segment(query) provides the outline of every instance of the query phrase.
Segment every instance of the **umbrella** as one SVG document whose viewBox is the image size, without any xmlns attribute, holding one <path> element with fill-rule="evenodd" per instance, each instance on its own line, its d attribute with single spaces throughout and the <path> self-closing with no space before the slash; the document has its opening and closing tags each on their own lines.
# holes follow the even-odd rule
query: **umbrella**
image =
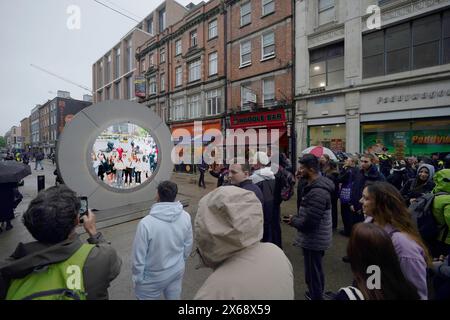
<svg viewBox="0 0 450 320">
<path fill-rule="evenodd" d="M 0 161 L 0 183 L 13 183 L 18 182 L 27 176 L 31 174 L 31 170 L 30 166 L 19 162 L 13 161 Z"/>
<path fill-rule="evenodd" d="M 325 147 L 319 146 L 312 146 L 302 151 L 302 154 L 312 154 L 316 156 L 316 157 L 320 157 L 325 154 L 327 154 L 330 158 L 332 160 L 336 161 L 338 160 L 335 154 L 329 149 Z"/>
</svg>

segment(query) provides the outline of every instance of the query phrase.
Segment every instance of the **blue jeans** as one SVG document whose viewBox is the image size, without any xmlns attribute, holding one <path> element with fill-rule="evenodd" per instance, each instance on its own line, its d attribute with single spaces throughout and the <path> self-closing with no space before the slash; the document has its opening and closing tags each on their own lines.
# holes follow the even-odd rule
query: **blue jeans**
<svg viewBox="0 0 450 320">
<path fill-rule="evenodd" d="M 158 300 L 163 292 L 165 299 L 168 300 L 180 300 L 181 298 L 183 276 L 184 274 L 184 269 L 165 280 L 156 282 L 150 282 L 142 284 L 136 285 L 135 292 L 136 296 L 138 300 Z"/>
<path fill-rule="evenodd" d="M 40 167 L 43 171 L 42 160 L 36 160 L 35 165 L 35 170 L 37 170 L 37 169 L 38 163 Z"/>
</svg>

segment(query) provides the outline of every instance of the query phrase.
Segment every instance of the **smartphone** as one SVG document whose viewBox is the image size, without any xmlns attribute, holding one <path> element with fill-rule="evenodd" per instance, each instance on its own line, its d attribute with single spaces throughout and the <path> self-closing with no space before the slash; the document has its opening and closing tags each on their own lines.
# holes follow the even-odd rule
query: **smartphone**
<svg viewBox="0 0 450 320">
<path fill-rule="evenodd" d="M 88 211 L 88 198 L 84 196 L 80 197 L 79 196 L 80 204 L 81 204 L 79 212 L 80 218 L 85 215 L 87 215 Z"/>
</svg>

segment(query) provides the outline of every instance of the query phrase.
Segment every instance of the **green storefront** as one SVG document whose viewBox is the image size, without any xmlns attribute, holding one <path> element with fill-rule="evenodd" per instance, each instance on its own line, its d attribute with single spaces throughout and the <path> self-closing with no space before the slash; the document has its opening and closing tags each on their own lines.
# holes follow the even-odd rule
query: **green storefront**
<svg viewBox="0 0 450 320">
<path fill-rule="evenodd" d="M 393 121 L 370 123 L 362 124 L 361 129 L 362 152 L 367 151 L 380 152 L 383 147 L 388 147 L 389 153 L 400 159 L 409 156 L 415 156 L 430 155 L 436 152 L 450 152 L 450 118 L 441 118 L 439 119 L 400 121 Z"/>
</svg>

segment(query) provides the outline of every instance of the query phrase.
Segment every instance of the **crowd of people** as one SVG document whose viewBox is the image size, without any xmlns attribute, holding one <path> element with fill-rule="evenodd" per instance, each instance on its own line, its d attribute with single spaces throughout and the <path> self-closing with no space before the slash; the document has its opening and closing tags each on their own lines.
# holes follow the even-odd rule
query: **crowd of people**
<svg viewBox="0 0 450 320">
<path fill-rule="evenodd" d="M 200 173 L 208 171 L 218 178 L 217 188 L 205 195 L 199 202 L 193 225 L 190 216 L 177 199 L 178 185 L 169 181 L 160 182 L 157 189 L 157 202 L 152 206 L 148 215 L 139 222 L 131 251 L 132 281 L 136 299 L 159 299 L 163 294 L 166 299 L 180 299 L 187 260 L 197 255 L 201 267 L 211 268 L 213 272 L 200 287 L 193 299 L 294 299 L 294 268 L 282 248 L 281 222 L 296 229 L 297 235 L 294 244 L 303 256 L 307 299 L 361 300 L 450 299 L 450 268 L 448 255 L 450 250 L 450 155 L 440 164 L 430 158 L 397 160 L 387 155 L 366 154 L 347 157 L 342 164 L 334 163 L 328 156 L 302 155 L 296 173 L 286 155 L 280 154 L 277 173 L 272 172 L 269 155 L 257 151 L 252 165 L 235 159 L 233 163 L 215 170 L 204 164 L 199 166 Z M 23 223 L 38 243 L 20 244 L 9 263 L 0 268 L 0 297 L 10 299 L 63 297 L 68 298 L 107 299 L 109 283 L 120 273 L 121 260 L 111 246 L 95 228 L 95 217 L 90 211 L 83 217 L 79 216 L 80 201 L 73 192 L 63 185 L 42 191 L 30 204 L 23 217 Z M 342 260 L 350 265 L 354 281 L 336 292 L 326 292 L 326 271 L 323 266 L 323 258 L 334 240 L 333 229 L 337 229 L 339 210 L 343 221 L 342 235 L 348 237 L 347 255 Z M 83 268 L 84 288 L 60 290 L 58 281 L 48 282 L 49 275 L 32 271 L 51 264 L 58 268 L 66 267 L 67 261 Z M 281 203 L 291 199 L 297 182 L 297 211 L 281 214 Z M 88 244 L 83 244 L 74 231 L 81 222 L 89 235 Z M 378 280 L 373 281 L 373 267 L 379 270 Z M 204 177 L 200 177 L 199 186 L 204 187 Z"/>
<path fill-rule="evenodd" d="M 102 181 L 112 187 L 123 189 L 135 187 L 141 184 L 151 177 L 157 166 L 157 157 L 158 151 L 156 145 L 148 150 L 141 148 L 132 141 L 129 148 L 125 149 L 120 145 L 114 149 L 114 144 L 110 144 L 106 150 L 102 150 L 91 152 L 92 164 L 96 176 Z"/>
</svg>

